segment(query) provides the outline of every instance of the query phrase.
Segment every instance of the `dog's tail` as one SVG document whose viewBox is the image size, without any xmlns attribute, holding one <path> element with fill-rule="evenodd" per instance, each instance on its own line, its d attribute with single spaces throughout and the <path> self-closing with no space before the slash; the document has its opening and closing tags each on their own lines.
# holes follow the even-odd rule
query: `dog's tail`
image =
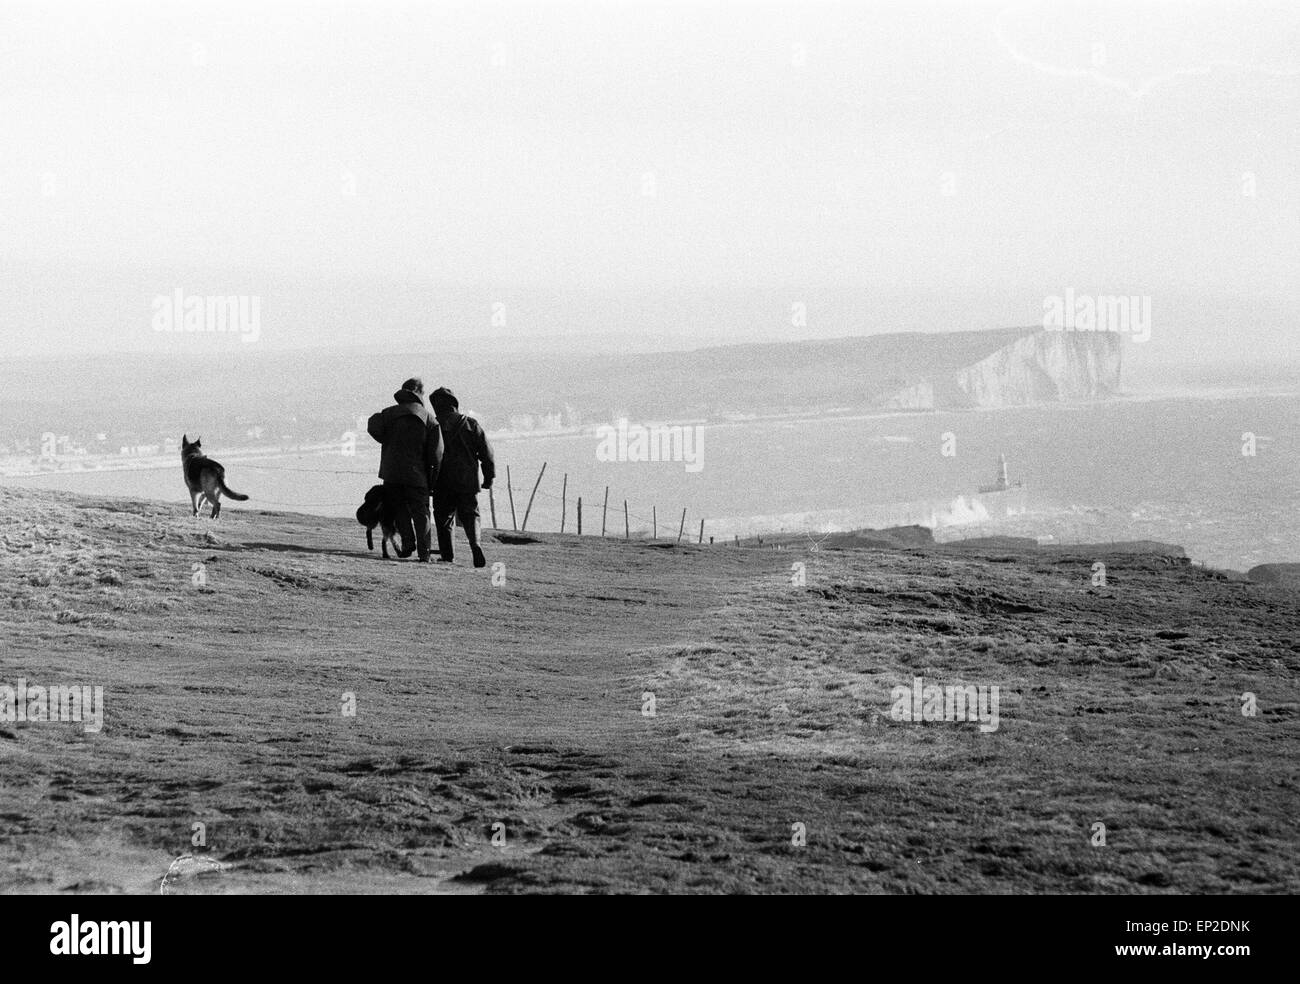
<svg viewBox="0 0 1300 984">
<path fill-rule="evenodd" d="M 219 483 L 220 491 L 229 498 L 236 501 L 247 501 L 250 497 L 232 490 L 226 485 L 224 478 L 220 478 Z"/>
</svg>

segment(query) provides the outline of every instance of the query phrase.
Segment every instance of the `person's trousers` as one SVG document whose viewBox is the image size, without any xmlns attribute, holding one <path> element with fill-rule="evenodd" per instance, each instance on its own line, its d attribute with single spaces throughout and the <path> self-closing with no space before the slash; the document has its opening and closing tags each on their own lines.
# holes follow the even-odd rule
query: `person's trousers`
<svg viewBox="0 0 1300 984">
<path fill-rule="evenodd" d="M 477 493 L 466 493 L 454 491 L 439 490 L 433 493 L 433 507 L 439 552 L 443 560 L 450 561 L 455 557 L 452 538 L 453 521 L 458 522 L 464 532 L 472 551 L 477 553 L 479 549 L 479 513 Z"/>
<path fill-rule="evenodd" d="M 385 493 L 394 507 L 401 544 L 400 556 L 409 556 L 414 549 L 421 561 L 429 559 L 431 551 L 430 495 L 426 488 L 406 485 L 385 484 Z"/>
</svg>

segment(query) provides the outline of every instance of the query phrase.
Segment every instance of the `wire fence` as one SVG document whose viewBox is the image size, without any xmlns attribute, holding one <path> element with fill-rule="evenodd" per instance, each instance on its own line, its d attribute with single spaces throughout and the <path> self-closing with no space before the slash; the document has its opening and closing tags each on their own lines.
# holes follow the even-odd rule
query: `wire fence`
<svg viewBox="0 0 1300 984">
<path fill-rule="evenodd" d="M 593 525 L 588 517 L 594 518 L 599 512 L 605 520 L 603 503 L 608 490 L 603 488 L 593 495 L 577 495 L 572 490 L 566 495 L 557 494 L 538 486 L 535 496 L 560 504 L 564 521 L 564 532 L 576 532 L 576 503 L 580 497 L 586 507 L 583 535 L 600 535 L 592 532 Z M 338 476 L 354 476 L 379 481 L 375 469 L 340 469 L 299 467 L 250 461 L 236 461 L 240 469 L 251 468 L 265 471 Z M 258 506 L 262 504 L 292 508 L 352 508 L 359 504 L 363 491 L 344 498 L 320 501 L 306 501 L 299 499 L 282 501 L 259 495 L 251 501 Z M 630 535 L 632 523 L 636 524 L 635 532 L 642 534 L 648 529 L 657 534 L 658 516 L 654 513 L 647 515 L 633 510 L 629 507 L 626 513 L 627 525 L 623 535 Z M 611 500 L 615 522 L 607 525 L 606 537 L 617 536 L 617 517 L 624 512 L 619 506 L 626 500 L 616 498 Z M 495 503 L 497 509 L 496 528 L 502 530 L 509 529 L 504 524 L 508 518 L 502 511 L 509 512 L 508 502 L 504 500 Z M 134 467 L 122 471 L 171 471 L 177 466 L 160 464 Z M 673 533 L 669 524 L 664 528 L 673 538 L 690 539 L 690 533 L 680 521 L 678 533 Z M 510 489 L 526 497 L 534 495 L 530 487 L 522 486 L 516 488 L 512 485 Z M 45 472 L 40 475 L 86 475 L 84 471 Z M 541 515 L 535 511 L 527 515 L 530 523 Z M 493 485 L 493 493 L 503 492 L 499 481 Z M 498 480 L 505 474 L 505 467 L 498 470 Z M 522 520 L 523 512 L 518 512 L 515 520 Z M 517 510 L 522 505 L 516 501 Z"/>
<path fill-rule="evenodd" d="M 290 466 L 269 465 L 249 462 L 240 462 L 240 467 L 251 467 L 271 471 L 279 471 L 312 474 L 352 475 L 376 478 L 374 470 L 309 468 L 298 468 Z M 580 497 L 585 503 L 604 502 L 605 489 L 591 496 L 571 494 L 563 496 L 538 487 L 535 495 L 561 504 L 562 509 L 570 504 L 576 509 L 576 502 Z M 260 496 L 257 501 L 280 505 L 344 506 L 352 500 L 340 500 L 315 503 L 293 502 L 278 502 Z M 647 516 L 629 508 L 626 515 L 628 519 L 654 528 L 657 524 L 657 516 L 653 513 Z M 500 490 L 499 484 L 494 484 L 493 493 Z M 576 512 L 573 526 L 576 533 Z M 498 521 L 505 517 L 498 515 Z M 566 521 L 566 533 L 569 525 Z M 524 486 L 520 486 L 521 494 Z M 679 530 L 683 528 L 679 522 Z M 500 530 L 506 527 L 498 526 Z"/>
</svg>

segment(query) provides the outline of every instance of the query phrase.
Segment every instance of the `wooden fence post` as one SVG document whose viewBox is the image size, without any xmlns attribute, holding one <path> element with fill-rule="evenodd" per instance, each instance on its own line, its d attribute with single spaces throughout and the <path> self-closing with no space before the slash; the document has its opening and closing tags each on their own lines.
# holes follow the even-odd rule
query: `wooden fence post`
<svg viewBox="0 0 1300 984">
<path fill-rule="evenodd" d="M 525 532 L 527 522 L 535 496 L 545 471 L 547 463 L 544 462 L 529 499 L 525 512 L 522 528 Z"/>
<path fill-rule="evenodd" d="M 516 531 L 518 531 L 511 481 L 509 464 L 507 467 L 507 488 L 511 512 L 512 522 L 512 528 Z"/>
<path fill-rule="evenodd" d="M 628 504 L 626 498 L 624 501 L 625 523 L 625 540 L 630 540 L 630 528 L 628 514 Z"/>
<path fill-rule="evenodd" d="M 700 531 L 699 535 L 698 544 L 702 544 L 703 539 L 704 521 L 705 520 L 701 519 L 700 526 Z"/>
<path fill-rule="evenodd" d="M 582 498 L 580 495 L 577 499 L 577 532 L 578 536 L 582 536 Z"/>
<path fill-rule="evenodd" d="M 686 510 L 684 507 L 682 515 L 681 523 L 679 527 L 679 534 L 677 540 L 680 543 L 682 536 L 684 532 L 684 526 L 686 514 Z"/>
<path fill-rule="evenodd" d="M 609 487 L 606 485 L 604 495 L 604 504 L 602 510 L 601 538 L 604 538 L 606 531 L 606 519 L 608 500 Z"/>
<path fill-rule="evenodd" d="M 560 532 L 564 534 L 567 516 L 567 473 L 564 473 L 562 485 L 562 508 L 561 527 Z"/>
<path fill-rule="evenodd" d="M 657 539 L 657 507 L 652 505 L 652 539 Z"/>
</svg>

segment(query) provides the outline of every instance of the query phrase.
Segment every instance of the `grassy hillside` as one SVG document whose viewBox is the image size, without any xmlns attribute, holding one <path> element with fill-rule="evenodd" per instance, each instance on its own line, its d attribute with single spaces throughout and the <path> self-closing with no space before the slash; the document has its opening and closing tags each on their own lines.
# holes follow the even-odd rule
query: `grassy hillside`
<svg viewBox="0 0 1300 984">
<path fill-rule="evenodd" d="M 1294 892 L 1300 889 L 1298 842 L 1300 607 L 1295 593 L 1149 555 L 867 549 L 828 551 L 679 547 L 553 535 L 487 544 L 497 571 L 380 561 L 349 522 L 228 508 L 216 524 L 173 506 L 0 489 L 0 683 L 103 685 L 107 714 L 97 735 L 73 723 L 0 723 L 5 796 L 0 811 L 0 890 L 157 892 L 170 868 L 167 891 L 602 892 Z M 999 685 L 1002 722 L 993 734 L 959 722 L 905 723 L 891 719 L 891 689 L 921 674 L 930 682 Z M 1093 561 L 1107 563 L 1107 586 L 1092 586 Z M 1242 693 L 1257 694 L 1257 716 L 1242 717 Z M 1106 824 L 1106 846 L 1089 844 L 1096 822 Z M 356 695 L 356 717 L 343 715 L 344 693 Z M 805 825 L 806 846 L 792 844 L 792 824 Z M 205 846 L 192 847 L 194 823 L 204 824 Z M 804 563 L 805 585 L 792 584 L 794 563 Z"/>
</svg>

